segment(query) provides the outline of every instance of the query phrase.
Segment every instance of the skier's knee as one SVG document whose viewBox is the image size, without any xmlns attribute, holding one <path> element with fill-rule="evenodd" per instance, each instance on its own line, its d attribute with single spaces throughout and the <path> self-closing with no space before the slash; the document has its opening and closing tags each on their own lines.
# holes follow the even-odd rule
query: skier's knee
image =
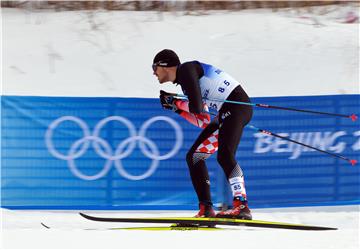
<svg viewBox="0 0 360 250">
<path fill-rule="evenodd" d="M 226 150 L 221 150 L 223 151 L 219 151 L 217 155 L 217 160 L 220 165 L 224 168 L 226 168 L 226 166 L 234 166 L 236 163 L 234 155 L 230 153 L 230 152 Z"/>
<path fill-rule="evenodd" d="M 193 166 L 194 151 L 192 150 L 191 150 L 187 152 L 186 157 L 186 161 L 189 168 L 192 166 Z"/>
</svg>

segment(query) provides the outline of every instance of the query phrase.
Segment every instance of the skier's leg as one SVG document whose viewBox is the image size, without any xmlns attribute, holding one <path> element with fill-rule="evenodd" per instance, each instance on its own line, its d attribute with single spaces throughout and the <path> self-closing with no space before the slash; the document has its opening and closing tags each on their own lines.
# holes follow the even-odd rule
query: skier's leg
<svg viewBox="0 0 360 250">
<path fill-rule="evenodd" d="M 234 199 L 233 203 L 234 207 L 233 211 L 230 210 L 230 216 L 225 213 L 219 213 L 218 217 L 235 217 L 233 218 L 251 219 L 251 214 L 249 208 L 248 210 L 245 185 L 243 172 L 235 157 L 238 146 L 242 135 L 243 129 L 250 119 L 252 115 L 252 109 L 245 107 L 236 107 L 233 105 L 225 105 L 225 103 L 220 111 L 219 118 L 220 116 L 219 125 L 219 145 L 217 159 L 219 163 L 222 167 L 231 187 L 232 192 Z"/>
<path fill-rule="evenodd" d="M 218 120 L 216 119 L 208 125 L 200 134 L 191 148 L 188 152 L 186 158 L 193 186 L 195 190 L 198 197 L 200 209 L 198 216 L 212 217 L 216 215 L 212 209 L 212 204 L 210 192 L 210 181 L 207 168 L 205 162 L 205 160 L 213 154 L 217 149 Z"/>
</svg>

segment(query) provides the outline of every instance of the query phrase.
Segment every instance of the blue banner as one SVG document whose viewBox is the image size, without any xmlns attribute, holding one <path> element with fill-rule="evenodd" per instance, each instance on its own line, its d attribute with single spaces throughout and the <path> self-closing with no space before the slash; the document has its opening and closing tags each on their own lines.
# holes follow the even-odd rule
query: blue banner
<svg viewBox="0 0 360 250">
<path fill-rule="evenodd" d="M 189 123 L 173 112 L 161 109 L 158 99 L 132 98 L 29 97 L 23 96 L 1 96 L 1 206 L 11 208 L 78 209 L 197 209 L 197 199 L 191 183 L 185 156 L 201 130 Z M 245 129 L 237 154 L 237 158 L 244 172 L 250 207 L 302 206 L 313 205 L 360 204 L 360 166 L 352 166 L 347 162 L 296 144 L 249 129 Z M 349 158 L 359 160 L 360 142 L 360 132 L 359 121 L 353 122 L 349 119 L 287 111 L 255 108 L 252 125 L 330 152 L 344 155 Z M 328 96 L 253 98 L 251 102 L 329 112 L 351 114 L 359 108 L 360 95 L 337 95 Z M 207 162 L 211 183 L 213 203 L 231 202 L 231 194 L 222 170 L 213 155 Z"/>
</svg>

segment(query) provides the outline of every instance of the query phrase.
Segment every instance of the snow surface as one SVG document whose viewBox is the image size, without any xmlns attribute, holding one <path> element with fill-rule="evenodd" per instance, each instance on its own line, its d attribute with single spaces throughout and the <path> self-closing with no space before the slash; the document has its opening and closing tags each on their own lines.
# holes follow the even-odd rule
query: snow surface
<svg viewBox="0 0 360 250">
<path fill-rule="evenodd" d="M 359 94 L 359 25 L 343 23 L 347 9 L 351 7 L 326 6 L 313 9 L 311 14 L 301 9 L 297 12 L 289 10 L 274 12 L 270 10 L 251 10 L 232 12 L 217 11 L 209 12 L 205 15 L 183 15 L 179 13 L 169 13 L 118 11 L 109 12 L 101 11 L 72 11 L 64 12 L 19 10 L 6 8 L 2 10 L 3 44 L 3 95 L 86 96 L 153 97 L 158 97 L 160 88 L 172 91 L 180 92 L 180 88 L 170 84 L 160 87 L 152 73 L 151 66 L 154 55 L 163 48 L 170 48 L 176 50 L 182 61 L 199 60 L 219 67 L 238 79 L 251 97 L 268 96 L 318 95 L 337 94 Z M 322 15 L 316 13 L 327 13 Z"/>
<path fill-rule="evenodd" d="M 239 227 L 227 227 L 233 230 L 211 231 L 152 231 L 106 230 L 106 228 L 117 227 L 129 227 L 150 226 L 144 224 L 92 222 L 87 220 L 78 215 L 78 211 L 23 211 L 2 209 L 3 232 L 2 247 L 8 249 L 14 248 L 35 249 L 77 249 L 81 248 L 92 249 L 205 249 L 359 249 L 359 206 L 335 206 L 333 207 L 283 208 L 263 209 L 253 209 L 253 215 L 255 219 L 334 227 L 339 229 L 335 231 L 299 231 L 293 230 Z M 193 216 L 196 211 L 82 211 L 92 215 L 109 216 L 149 217 L 170 216 Z M 54 229 L 47 229 L 40 224 L 42 222 Z M 151 226 L 162 226 L 156 223 Z M 97 230 L 83 230 L 85 229 L 99 229 Z"/>
<path fill-rule="evenodd" d="M 170 91 L 181 92 L 175 85 L 160 86 L 152 74 L 151 65 L 154 54 L 164 48 L 171 48 L 177 51 L 183 61 L 195 59 L 218 66 L 239 80 L 250 96 L 280 96 L 346 94 L 359 94 L 359 24 L 343 24 L 345 10 L 336 6 L 331 6 L 326 9 L 313 9 L 313 13 L 286 10 L 275 12 L 268 10 L 251 10 L 236 12 L 210 12 L 206 15 L 183 16 L 179 13 L 79 11 L 60 12 L 2 9 L 2 94 L 11 95 L 80 96 L 157 97 L 160 88 Z M 251 248 L 264 249 L 359 249 L 359 206 L 337 206 L 327 207 L 253 209 L 254 219 L 337 227 L 338 231 L 297 231 L 238 227 L 233 230 L 217 231 L 164 231 L 82 230 L 88 228 L 99 228 L 118 227 L 123 225 L 87 221 L 79 216 L 76 211 L 14 211 L 1 209 L 2 236 L 0 246 L 5 249 L 17 248 L 30 249 L 67 249 L 72 248 L 101 249 L 111 248 L 124 249 L 247 249 Z M 192 216 L 196 211 L 174 211 L 170 212 L 148 211 L 88 211 L 89 214 L 127 216 Z M 50 230 L 41 226 L 41 221 L 55 228 Z M 323 10 L 325 15 L 316 15 Z"/>
</svg>

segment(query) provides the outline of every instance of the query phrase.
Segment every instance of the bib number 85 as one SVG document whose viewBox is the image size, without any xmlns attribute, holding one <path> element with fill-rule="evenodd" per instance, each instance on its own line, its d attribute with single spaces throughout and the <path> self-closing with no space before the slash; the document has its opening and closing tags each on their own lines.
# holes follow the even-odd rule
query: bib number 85
<svg viewBox="0 0 360 250">
<path fill-rule="evenodd" d="M 224 93 L 225 89 L 226 88 L 220 87 L 219 86 L 218 90 L 220 93 Z M 225 79 L 223 83 L 227 86 L 231 85 L 230 84 L 230 82 L 226 80 Z"/>
</svg>

